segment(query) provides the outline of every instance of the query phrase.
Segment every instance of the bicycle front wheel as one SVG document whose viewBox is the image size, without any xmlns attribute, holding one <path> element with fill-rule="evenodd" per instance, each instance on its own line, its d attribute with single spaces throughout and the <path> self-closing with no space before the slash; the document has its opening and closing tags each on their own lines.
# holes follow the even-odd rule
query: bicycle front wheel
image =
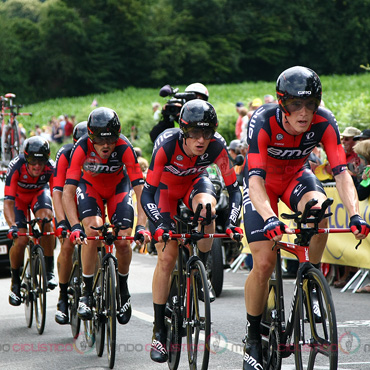
<svg viewBox="0 0 370 370">
<path fill-rule="evenodd" d="M 33 276 L 33 281 L 32 283 L 35 314 L 36 327 L 39 334 L 41 335 L 44 331 L 46 316 L 46 299 L 47 285 L 46 270 L 43 250 L 42 250 L 41 246 L 37 246 L 34 257 Z"/>
<path fill-rule="evenodd" d="M 300 320 L 299 309 L 299 301 L 296 306 L 295 319 L 294 339 L 295 359 L 296 369 L 311 370 L 320 366 L 329 367 L 330 370 L 337 370 L 338 362 L 338 342 L 336 318 L 335 311 L 330 289 L 326 280 L 322 273 L 315 268 L 311 268 L 303 275 L 303 320 Z M 300 342 L 300 326 L 303 321 L 304 339 L 303 343 Z"/>
<path fill-rule="evenodd" d="M 73 254 L 73 268 L 71 276 L 69 283 L 68 296 L 69 294 L 69 309 L 71 329 L 74 340 L 77 338 L 80 331 L 81 319 L 78 317 L 77 312 L 79 301 L 81 294 L 81 278 L 80 271 L 81 273 L 81 268 L 78 263 L 78 248 L 79 247 L 75 246 Z"/>
<path fill-rule="evenodd" d="M 31 269 L 30 265 L 31 261 L 30 254 L 30 247 L 29 245 L 25 248 L 24 261 L 24 265 L 22 276 L 21 290 L 25 311 L 25 316 L 28 329 L 32 326 L 33 316 L 33 297 L 31 283 Z"/>
<path fill-rule="evenodd" d="M 111 369 L 114 367 L 116 347 L 116 329 L 117 321 L 116 316 L 117 312 L 116 299 L 116 270 L 113 258 L 109 258 L 109 264 L 108 264 L 105 276 L 106 280 L 105 287 L 105 301 L 107 318 L 106 323 L 106 334 L 108 362 L 109 366 Z"/>
<path fill-rule="evenodd" d="M 210 345 L 211 321 L 211 316 L 209 290 L 207 280 L 207 276 L 204 265 L 200 260 L 195 260 L 191 267 L 190 289 L 187 293 L 186 305 L 187 305 L 186 311 L 189 315 L 186 320 L 187 330 L 187 342 L 188 360 L 190 369 L 200 369 L 204 370 L 208 368 Z"/>
</svg>

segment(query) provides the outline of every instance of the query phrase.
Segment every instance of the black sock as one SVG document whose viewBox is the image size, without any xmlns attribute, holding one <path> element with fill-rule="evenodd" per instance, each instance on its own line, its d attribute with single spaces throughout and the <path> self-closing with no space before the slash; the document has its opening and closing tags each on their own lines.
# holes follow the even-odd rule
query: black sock
<svg viewBox="0 0 370 370">
<path fill-rule="evenodd" d="M 207 263 L 208 256 L 210 252 L 209 251 L 207 252 L 201 252 L 199 249 L 198 254 L 198 255 L 201 260 L 206 267 L 206 261 Z"/>
<path fill-rule="evenodd" d="M 128 274 L 124 275 L 120 273 L 117 275 L 119 276 L 119 280 L 121 295 L 129 295 L 128 287 L 127 283 L 128 279 Z"/>
<path fill-rule="evenodd" d="M 154 302 L 153 307 L 154 305 L 154 315 L 155 331 L 164 331 L 166 330 L 165 323 L 165 309 L 166 305 L 164 304 L 155 304 Z"/>
<path fill-rule="evenodd" d="M 61 297 L 66 298 L 67 296 L 68 283 L 59 283 L 60 291 L 60 299 Z"/>
<path fill-rule="evenodd" d="M 93 278 L 93 274 L 92 276 L 85 276 L 83 273 L 83 291 L 84 295 L 92 295 Z"/>
<path fill-rule="evenodd" d="M 247 322 L 248 320 L 247 329 L 248 339 L 251 340 L 261 340 L 260 331 L 260 326 L 262 315 L 254 316 L 247 314 Z"/>
<path fill-rule="evenodd" d="M 45 262 L 46 272 L 49 273 L 53 273 L 54 271 L 54 257 L 52 256 L 44 256 Z"/>
<path fill-rule="evenodd" d="M 12 285 L 16 284 L 20 284 L 20 268 L 15 269 L 11 268 L 12 284 Z"/>
</svg>

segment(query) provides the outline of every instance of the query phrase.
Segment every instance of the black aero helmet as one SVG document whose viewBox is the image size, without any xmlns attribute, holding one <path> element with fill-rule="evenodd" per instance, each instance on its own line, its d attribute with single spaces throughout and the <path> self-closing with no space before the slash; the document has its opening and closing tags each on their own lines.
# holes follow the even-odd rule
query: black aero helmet
<svg viewBox="0 0 370 370">
<path fill-rule="evenodd" d="M 24 153 L 27 163 L 32 164 L 36 161 L 39 161 L 45 163 L 49 160 L 50 154 L 50 149 L 49 142 L 45 139 L 39 136 L 34 136 L 27 139 L 24 144 Z"/>
<path fill-rule="evenodd" d="M 193 128 L 210 129 L 214 132 L 216 132 L 218 125 L 218 121 L 216 112 L 213 106 L 208 102 L 199 99 L 195 99 L 188 102 L 184 104 L 181 110 L 180 115 L 179 124 L 180 128 L 184 133 L 185 138 L 187 138 L 189 130 Z"/>
<path fill-rule="evenodd" d="M 93 142 L 95 138 L 114 138 L 118 139 L 121 131 L 121 125 L 118 117 L 116 112 L 109 108 L 104 107 L 100 107 L 93 110 L 90 114 L 88 118 L 87 128 L 89 137 Z"/>
<path fill-rule="evenodd" d="M 83 122 L 79 122 L 74 128 L 73 133 L 73 138 L 74 142 L 77 142 L 79 139 L 80 138 L 86 134 L 87 134 L 87 121 L 81 121 Z"/>
<path fill-rule="evenodd" d="M 289 112 L 286 109 L 286 104 L 288 99 L 299 98 L 301 99 L 314 98 L 316 101 L 317 108 L 320 104 L 322 95 L 322 88 L 319 76 L 310 68 L 299 66 L 295 66 L 283 71 L 277 79 L 276 88 L 277 99 L 280 107 L 285 114 L 289 116 Z"/>
</svg>

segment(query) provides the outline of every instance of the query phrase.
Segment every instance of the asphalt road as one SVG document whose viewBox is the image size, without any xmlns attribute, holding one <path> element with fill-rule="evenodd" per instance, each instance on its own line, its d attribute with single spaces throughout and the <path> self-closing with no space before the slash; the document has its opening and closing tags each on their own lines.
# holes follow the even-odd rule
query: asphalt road
<svg viewBox="0 0 370 370">
<path fill-rule="evenodd" d="M 106 354 L 106 350 L 101 358 L 97 357 L 95 348 L 85 348 L 81 335 L 75 342 L 72 337 L 69 325 L 61 326 L 55 323 L 54 316 L 58 295 L 57 290 L 47 293 L 47 320 L 44 334 L 39 336 L 34 325 L 30 328 L 26 328 L 23 305 L 14 308 L 8 304 L 8 293 L 11 279 L 5 272 L 0 275 L 0 367 L 7 369 L 108 369 Z M 153 270 L 156 262 L 156 256 L 134 253 L 129 280 L 129 285 L 132 296 L 133 314 L 131 321 L 125 326 L 117 325 L 117 342 L 116 369 L 167 369 L 167 364 L 156 364 L 150 360 L 149 354 L 152 332 L 153 312 L 151 294 L 151 283 Z M 242 269 L 235 273 L 225 273 L 224 293 L 211 304 L 213 325 L 212 344 L 209 369 L 242 369 L 242 339 L 245 333 L 244 282 L 248 273 Z M 339 369 L 370 369 L 370 295 L 364 294 L 340 293 L 339 289 L 332 289 L 337 315 L 339 343 Z M 293 280 L 286 280 L 284 286 L 288 302 L 285 307 L 288 309 L 293 286 Z M 283 359 L 283 370 L 294 369 L 294 357 Z M 179 369 L 188 369 L 186 353 L 182 353 Z M 326 365 L 314 367 L 316 369 L 329 369 Z"/>
</svg>

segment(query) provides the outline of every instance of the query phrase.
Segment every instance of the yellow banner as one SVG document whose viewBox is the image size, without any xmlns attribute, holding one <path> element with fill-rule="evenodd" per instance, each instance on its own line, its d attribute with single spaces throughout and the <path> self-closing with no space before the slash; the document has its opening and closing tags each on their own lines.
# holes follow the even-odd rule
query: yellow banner
<svg viewBox="0 0 370 370">
<path fill-rule="evenodd" d="M 370 242 L 369 237 L 362 241 L 362 242 L 356 251 L 355 247 L 358 242 L 355 238 L 352 233 L 340 233 L 336 234 L 329 234 L 328 242 L 323 255 L 322 262 L 341 265 L 355 266 L 354 267 L 370 269 Z M 349 218 L 346 210 L 338 194 L 336 187 L 324 187 L 328 197 L 334 199 L 334 202 L 329 209 L 333 214 L 329 219 L 329 228 L 348 228 L 349 222 Z M 369 200 L 360 201 L 360 214 L 368 224 L 370 222 L 370 207 Z M 280 202 L 279 205 L 279 214 L 284 213 L 292 213 L 284 203 Z M 286 239 L 293 243 L 294 236 L 290 236 Z M 289 227 L 294 227 L 294 223 L 292 221 Z M 281 220 L 288 224 L 287 220 Z"/>
</svg>

